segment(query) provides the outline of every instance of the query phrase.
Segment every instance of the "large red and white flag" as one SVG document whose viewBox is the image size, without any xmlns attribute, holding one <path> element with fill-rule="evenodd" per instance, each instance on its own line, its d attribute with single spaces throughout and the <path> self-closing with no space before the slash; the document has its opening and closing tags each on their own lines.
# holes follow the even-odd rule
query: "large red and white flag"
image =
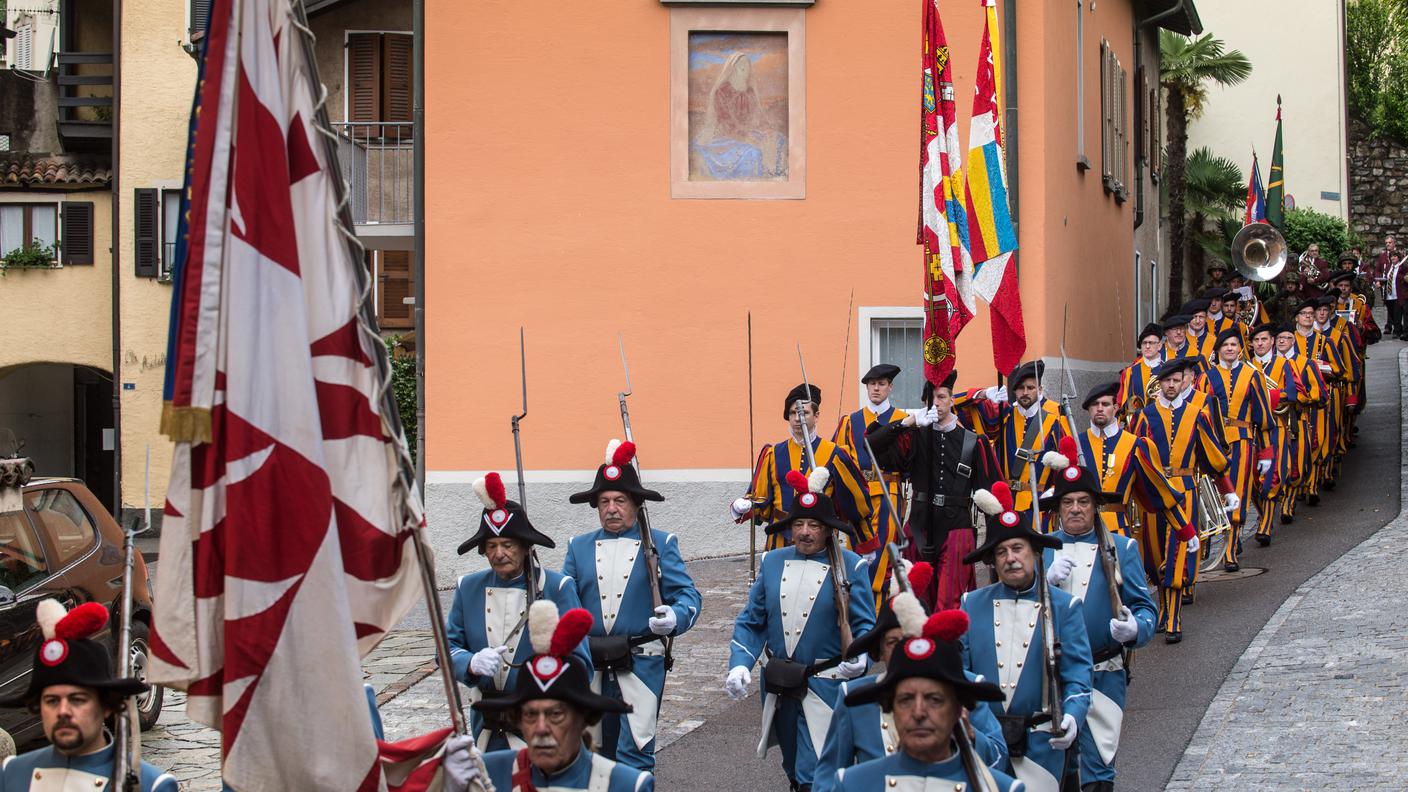
<svg viewBox="0 0 1408 792">
<path fill-rule="evenodd" d="M 163 428 L 176 442 L 160 552 L 150 679 L 188 692 L 187 715 L 222 732 L 223 779 L 237 792 L 300 789 L 374 790 L 384 786 L 358 662 L 422 593 L 412 540 L 422 518 L 400 422 L 387 396 L 388 362 L 365 302 L 368 282 L 359 247 L 339 219 L 339 169 L 317 126 L 317 73 L 289 0 L 215 0 L 191 125 L 185 221 L 175 285 Z"/>
</svg>

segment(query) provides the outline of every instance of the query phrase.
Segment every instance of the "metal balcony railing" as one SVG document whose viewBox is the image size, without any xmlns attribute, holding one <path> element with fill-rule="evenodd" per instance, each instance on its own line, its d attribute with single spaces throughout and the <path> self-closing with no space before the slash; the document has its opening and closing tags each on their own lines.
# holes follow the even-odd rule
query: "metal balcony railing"
<svg viewBox="0 0 1408 792">
<path fill-rule="evenodd" d="M 336 122 L 331 125 L 339 140 L 339 160 L 342 174 L 350 189 L 350 201 L 354 222 L 360 224 L 413 223 L 413 151 L 414 125 L 406 122 Z"/>
</svg>

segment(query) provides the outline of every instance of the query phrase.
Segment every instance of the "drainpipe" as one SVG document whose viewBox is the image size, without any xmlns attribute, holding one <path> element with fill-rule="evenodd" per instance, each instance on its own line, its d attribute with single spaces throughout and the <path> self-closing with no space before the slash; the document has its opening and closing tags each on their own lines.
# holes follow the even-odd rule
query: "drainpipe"
<svg viewBox="0 0 1408 792">
<path fill-rule="evenodd" d="M 413 142 L 413 228 L 414 250 L 412 254 L 414 314 L 416 338 L 416 449 L 416 482 L 423 501 L 425 497 L 426 446 L 425 381 L 425 355 L 427 336 L 424 317 L 425 283 L 425 235 L 424 222 L 425 136 L 424 91 L 425 85 L 424 0 L 413 0 L 413 119 L 415 132 Z"/>
<path fill-rule="evenodd" d="M 120 161 L 122 14 L 122 0 L 112 0 L 113 27 L 112 66 L 113 83 L 111 163 L 111 242 L 111 324 L 112 346 L 112 411 L 114 459 L 112 512 L 115 518 L 122 523 L 122 461 L 121 408 L 122 388 L 120 370 L 121 362 L 120 285 L 120 214 L 121 176 Z"/>
</svg>

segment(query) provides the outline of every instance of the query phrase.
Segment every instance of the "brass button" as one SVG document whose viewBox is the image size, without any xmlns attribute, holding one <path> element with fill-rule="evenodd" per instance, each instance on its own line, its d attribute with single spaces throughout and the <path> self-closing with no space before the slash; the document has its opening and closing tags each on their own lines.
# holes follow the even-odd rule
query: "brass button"
<svg viewBox="0 0 1408 792">
<path fill-rule="evenodd" d="M 806 618 L 809 616 L 809 612 L 804 611 L 802 614 L 803 619 L 804 618 Z"/>
<path fill-rule="evenodd" d="M 999 668 L 1001 668 L 1005 667 L 1005 666 L 1004 662 L 1000 661 L 998 663 Z"/>
<path fill-rule="evenodd" d="M 1000 621 L 995 621 L 994 624 L 995 627 L 1000 627 L 1001 623 Z"/>
<path fill-rule="evenodd" d="M 995 646 L 999 647 L 1003 644 L 1002 643 L 1000 640 L 995 642 Z"/>
<path fill-rule="evenodd" d="M 897 785 L 897 780 L 894 778 L 887 778 L 888 786 L 892 788 Z"/>
</svg>

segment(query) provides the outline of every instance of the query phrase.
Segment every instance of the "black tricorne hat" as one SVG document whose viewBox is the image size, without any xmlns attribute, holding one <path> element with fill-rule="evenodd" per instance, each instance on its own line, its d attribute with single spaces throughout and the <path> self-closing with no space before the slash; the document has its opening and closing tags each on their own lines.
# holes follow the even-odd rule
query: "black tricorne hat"
<svg viewBox="0 0 1408 792">
<path fill-rule="evenodd" d="M 991 555 L 1001 543 L 1018 538 L 1028 540 L 1037 552 L 1042 548 L 1060 549 L 1062 542 L 1051 535 L 1038 533 L 1022 525 L 1020 515 L 1014 510 L 1012 494 L 1006 482 L 998 481 L 993 484 L 991 491 L 978 490 L 974 492 L 973 501 L 986 516 L 987 531 L 984 543 L 965 556 L 964 563 L 974 563 Z"/>
<path fill-rule="evenodd" d="M 621 492 L 631 496 L 638 506 L 646 500 L 658 502 L 665 500 L 660 493 L 644 487 L 633 464 L 636 448 L 634 442 L 613 439 L 607 445 L 604 462 L 598 469 L 591 489 L 570 495 L 569 502 L 575 504 L 590 503 L 594 508 L 601 493 L 610 491 Z"/>
<path fill-rule="evenodd" d="M 847 534 L 853 538 L 857 538 L 856 529 L 838 516 L 832 501 L 824 491 L 831 473 L 827 467 L 818 467 L 807 476 L 795 470 L 786 473 L 785 482 L 794 489 L 792 507 L 785 517 L 765 527 L 765 533 L 769 535 L 786 530 L 798 519 L 807 518 L 816 520 L 833 529 Z"/>
<path fill-rule="evenodd" d="M 918 617 L 921 621 L 925 615 L 923 606 L 917 596 L 911 592 L 926 593 L 933 579 L 933 566 L 927 562 L 920 561 L 913 564 L 906 575 L 910 592 L 901 592 L 882 600 L 873 629 L 855 638 L 845 650 L 845 657 L 856 658 L 879 649 L 887 632 L 901 628 L 901 620 L 898 613 L 904 613 L 907 619 Z"/>
<path fill-rule="evenodd" d="M 791 419 L 797 401 L 808 400 L 808 388 L 810 391 L 810 401 L 814 406 L 814 411 L 819 411 L 821 405 L 822 395 L 821 389 L 815 385 L 799 384 L 789 391 L 784 405 L 783 420 Z"/>
<path fill-rule="evenodd" d="M 459 545 L 456 553 L 463 555 L 476 548 L 483 552 L 483 545 L 491 538 L 508 538 L 517 540 L 526 545 L 538 545 L 548 548 L 555 547 L 554 540 L 534 529 L 520 503 L 507 499 L 504 485 L 499 473 L 490 473 L 474 482 L 473 488 L 484 507 L 477 530 L 469 539 Z"/>
<path fill-rule="evenodd" d="M 963 610 L 953 609 L 939 612 L 929 617 L 916 634 L 911 634 L 907 625 L 906 637 L 893 651 L 885 673 L 873 684 L 860 687 L 848 693 L 844 702 L 850 706 L 880 702 L 887 694 L 892 694 L 901 681 L 911 678 L 926 678 L 947 684 L 952 687 L 960 703 L 967 709 L 973 709 L 978 701 L 1002 701 L 1005 695 L 997 685 L 988 682 L 970 681 L 965 673 L 960 638 L 968 630 L 969 618 Z"/>
<path fill-rule="evenodd" d="M 1136 348 L 1140 345 L 1145 338 L 1152 337 L 1162 341 L 1164 329 L 1160 324 L 1151 322 L 1147 324 L 1136 337 Z"/>
<path fill-rule="evenodd" d="M 1094 386 L 1087 394 L 1082 403 L 1082 409 L 1089 409 L 1091 404 L 1100 398 L 1106 396 L 1117 397 L 1119 389 L 1119 382 L 1111 381 Z"/>
<path fill-rule="evenodd" d="M 900 367 L 892 364 L 883 363 L 872 366 L 862 377 L 861 383 L 868 383 L 873 380 L 884 379 L 889 380 L 893 382 L 896 377 L 901 371 Z M 801 398 L 800 392 L 797 398 Z"/>
<path fill-rule="evenodd" d="M 57 600 L 45 599 L 37 606 L 35 615 L 44 639 L 35 653 L 28 689 L 18 697 L 2 703 L 9 706 L 30 705 L 38 701 L 46 688 L 56 685 L 69 685 L 92 689 L 102 693 L 115 693 L 124 697 L 141 694 L 150 688 L 136 678 L 114 678 L 110 649 L 90 638 L 107 626 L 109 615 L 106 607 L 96 602 L 85 603 L 67 612 Z"/>
<path fill-rule="evenodd" d="M 591 673 L 582 660 L 572 653 L 592 628 L 594 618 L 590 612 L 582 608 L 574 608 L 559 617 L 557 606 L 551 599 L 537 599 L 529 609 L 528 631 L 534 655 L 526 661 L 517 676 L 514 690 L 506 695 L 487 698 L 474 704 L 474 708 L 481 711 L 507 711 L 534 700 L 547 699 L 564 701 L 589 714 L 628 713 L 633 709 L 627 702 L 597 694 L 591 690 Z"/>
</svg>

